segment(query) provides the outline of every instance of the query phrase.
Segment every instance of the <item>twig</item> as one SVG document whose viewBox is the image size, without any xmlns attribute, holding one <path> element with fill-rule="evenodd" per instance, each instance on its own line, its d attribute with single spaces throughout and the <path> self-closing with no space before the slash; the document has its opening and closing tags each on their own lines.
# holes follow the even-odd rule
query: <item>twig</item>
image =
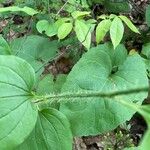
<svg viewBox="0 0 150 150">
<path fill-rule="evenodd" d="M 69 0 L 67 0 L 57 13 L 56 16 L 60 15 L 59 14 L 64 8 L 67 4 Z"/>
</svg>

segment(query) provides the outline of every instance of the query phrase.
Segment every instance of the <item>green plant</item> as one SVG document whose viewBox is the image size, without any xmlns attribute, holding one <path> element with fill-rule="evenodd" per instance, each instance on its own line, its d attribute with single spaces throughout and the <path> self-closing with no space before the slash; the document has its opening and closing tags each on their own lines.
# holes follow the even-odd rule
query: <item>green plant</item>
<svg viewBox="0 0 150 150">
<path fill-rule="evenodd" d="M 63 39 L 70 34 L 73 28 L 75 32 L 79 41 L 88 49 L 91 47 L 91 34 L 93 31 L 96 25 L 97 20 L 91 19 L 87 20 L 83 20 L 83 17 L 90 16 L 90 12 L 84 11 L 75 11 L 70 15 L 73 17 L 65 18 L 61 18 L 55 22 L 49 23 L 48 21 L 44 20 L 40 20 L 37 24 L 37 29 L 40 33 L 45 32 L 46 35 L 51 37 L 52 36 L 57 35 L 60 40 Z M 118 16 L 111 14 L 110 16 L 104 15 L 100 16 L 99 19 L 104 19 L 97 25 L 96 30 L 96 40 L 97 44 L 101 41 L 102 41 L 107 32 L 110 30 L 110 35 L 114 48 L 114 49 L 118 46 L 122 39 L 124 31 L 124 27 L 122 21 L 134 32 L 137 33 L 139 33 L 138 29 L 137 29 L 127 17 L 122 15 Z"/>
<path fill-rule="evenodd" d="M 115 150 L 113 149 L 121 150 L 125 148 L 123 147 L 134 147 L 133 140 L 131 139 L 129 134 L 127 134 L 127 135 L 122 132 L 123 131 L 117 131 L 117 133 L 113 134 L 115 133 L 108 133 L 105 135 L 104 136 L 102 140 L 103 140 L 102 145 L 103 143 L 104 149 Z"/>
<path fill-rule="evenodd" d="M 141 113 L 145 119 L 148 125 L 148 130 L 139 146 L 141 150 L 149 150 L 149 134 L 150 130 L 149 105 L 141 105 L 145 97 L 147 97 L 149 88 L 149 55 L 150 49 L 149 43 L 143 45 L 141 55 L 134 51 L 128 52 L 124 45 L 120 43 L 123 37 L 124 31 L 123 21 L 134 33 L 139 33 L 138 30 L 126 16 L 114 14 L 107 15 L 103 14 L 93 18 L 90 11 L 89 6 L 98 1 L 83 1 L 77 3 L 75 0 L 66 2 L 56 15 L 51 14 L 47 14 L 48 19 L 38 19 L 48 11 L 50 1 L 41 1 L 45 8 L 37 10 L 26 6 L 20 7 L 16 6 L 12 6 L 4 8 L 0 8 L 0 13 L 6 13 L 10 12 L 15 13 L 22 12 L 30 16 L 33 20 L 34 24 L 40 35 L 27 35 L 13 40 L 9 43 L 0 35 L 0 149 L 5 150 L 12 150 L 10 149 L 21 150 L 23 149 L 28 150 L 45 149 L 54 150 L 72 150 L 73 136 L 81 136 L 96 135 L 100 133 L 104 133 L 114 129 L 119 125 L 130 119 L 135 112 Z M 59 75 L 54 80 L 51 74 L 45 75 L 44 70 L 50 62 L 60 59 L 60 49 L 65 48 L 66 52 L 71 42 L 75 45 L 76 38 L 88 51 L 82 53 L 82 57 L 76 60 L 77 62 L 68 75 Z M 66 6 L 70 7 L 73 3 L 85 10 L 78 9 L 68 14 L 69 8 L 65 11 L 68 15 L 62 17 L 58 13 Z M 103 39 L 109 30 L 112 43 Z M 78 43 L 77 44 L 77 49 L 85 50 Z M 121 137 L 115 137 L 121 140 L 122 136 L 121 133 L 116 135 Z M 95 32 L 95 39 L 93 42 L 92 35 Z M 18 4 L 23 4 L 24 1 L 17 1 Z M 76 35 L 72 41 L 71 35 Z M 36 3 L 36 9 L 38 9 L 39 4 Z M 56 34 L 59 40 L 54 39 Z M 147 16 L 149 16 L 148 10 L 149 6 L 147 9 Z M 129 140 L 129 146 L 133 146 Z M 66 38 L 70 39 L 67 41 L 63 40 Z M 105 0 L 102 4 L 106 5 Z M 85 3 L 86 7 L 82 7 Z M 94 44 L 98 45 L 95 48 Z M 71 52 L 66 55 L 71 55 Z M 101 42 L 105 44 L 98 44 Z M 65 54 L 63 57 L 67 57 Z M 29 5 L 34 6 L 34 4 Z"/>
</svg>

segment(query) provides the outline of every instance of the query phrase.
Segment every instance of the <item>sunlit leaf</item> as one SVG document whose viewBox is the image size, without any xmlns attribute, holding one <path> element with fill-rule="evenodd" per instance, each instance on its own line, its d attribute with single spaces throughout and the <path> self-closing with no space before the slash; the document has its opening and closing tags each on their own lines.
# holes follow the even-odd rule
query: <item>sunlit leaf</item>
<svg viewBox="0 0 150 150">
<path fill-rule="evenodd" d="M 121 16 L 123 15 L 119 16 L 124 22 L 132 31 L 136 33 L 140 33 L 138 30 L 130 20 L 125 16 Z"/>
<path fill-rule="evenodd" d="M 111 25 L 111 21 L 109 20 L 102 20 L 98 25 L 96 29 L 96 40 L 97 44 L 101 41 L 102 41 L 104 37 L 109 30 Z"/>
<path fill-rule="evenodd" d="M 112 22 L 110 29 L 110 35 L 114 48 L 114 49 L 118 46 L 122 39 L 124 31 L 124 27 L 122 22 L 120 18 L 119 17 L 115 17 Z"/>
<path fill-rule="evenodd" d="M 72 23 L 65 23 L 61 25 L 58 30 L 58 38 L 60 39 L 64 39 L 67 35 L 68 37 L 68 35 L 72 30 L 73 26 Z"/>
<path fill-rule="evenodd" d="M 76 20 L 75 25 L 75 31 L 78 39 L 88 50 L 90 48 L 91 42 L 91 34 L 89 26 L 85 24 L 82 20 Z"/>
</svg>

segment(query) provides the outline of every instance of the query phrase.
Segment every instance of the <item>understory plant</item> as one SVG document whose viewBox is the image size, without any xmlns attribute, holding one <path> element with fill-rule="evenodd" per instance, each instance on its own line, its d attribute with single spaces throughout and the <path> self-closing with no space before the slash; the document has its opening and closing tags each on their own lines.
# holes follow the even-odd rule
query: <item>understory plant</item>
<svg viewBox="0 0 150 150">
<path fill-rule="evenodd" d="M 137 35 L 141 33 L 125 15 L 118 15 L 113 11 L 110 15 L 106 14 L 99 15 L 94 19 L 90 10 L 91 5 L 97 3 L 97 1 L 84 1 L 78 2 L 71 0 L 64 3 L 63 8 L 68 15 L 61 17 L 59 10 L 56 15 L 52 14 L 47 16 L 50 7 L 50 3 L 42 2 L 44 9 L 38 9 L 39 3 L 26 3 L 23 1 L 15 1 L 20 6 L 13 6 L 0 8 L 0 13 L 5 19 L 14 12 L 30 19 L 32 28 L 36 34 L 31 34 L 8 41 L 0 35 L 0 150 L 72 150 L 73 137 L 78 136 L 78 137 L 85 136 L 102 134 L 112 130 L 129 120 L 137 111 L 145 118 L 148 128 L 138 148 L 141 150 L 149 150 L 150 128 L 150 105 L 141 105 L 144 99 L 147 98 L 149 89 L 150 53 L 150 43 L 145 43 L 140 54 L 136 50 L 129 51 L 123 43 L 124 25 L 125 25 Z M 58 74 L 54 82 L 52 74 L 44 74 L 46 68 L 49 63 L 56 60 L 59 56 L 59 49 L 63 46 L 67 47 L 69 45 L 74 46 L 70 53 L 75 53 L 75 49 L 79 53 L 78 49 L 83 47 L 84 51 L 81 57 L 75 60 L 75 64 L 68 74 Z M 146 21 L 149 27 L 149 12 L 150 9 L 148 5 L 146 12 Z M 101 1 L 102 5 L 113 8 L 112 4 L 105 1 Z M 81 10 L 77 9 L 80 6 L 85 9 Z M 95 40 L 91 39 L 94 33 Z M 71 6 L 75 3 L 78 7 Z M 77 58 L 77 53 L 72 56 Z M 54 2 L 51 2 L 56 10 Z M 111 40 L 105 40 L 108 36 Z M 127 1 L 126 4 L 128 10 L 129 9 Z M 70 11 L 72 7 L 76 10 Z M 106 33 L 110 32 L 110 36 Z"/>
</svg>

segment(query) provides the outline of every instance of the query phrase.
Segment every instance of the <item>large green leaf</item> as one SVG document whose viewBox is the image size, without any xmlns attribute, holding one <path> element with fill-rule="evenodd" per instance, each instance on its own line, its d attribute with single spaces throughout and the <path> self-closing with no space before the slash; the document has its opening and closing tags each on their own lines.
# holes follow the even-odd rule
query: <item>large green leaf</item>
<svg viewBox="0 0 150 150">
<path fill-rule="evenodd" d="M 51 41 L 47 38 L 40 37 L 40 36 L 33 35 L 25 37 L 16 39 L 11 43 L 11 47 L 14 55 L 16 55 L 24 59 L 30 63 L 35 70 L 36 71 L 37 71 L 41 68 L 42 69 L 44 69 L 43 63 L 44 64 L 50 60 L 52 60 L 56 55 L 58 49 L 57 48 L 57 41 Z"/>
<path fill-rule="evenodd" d="M 139 150 L 149 150 L 150 138 L 150 129 L 147 131 L 146 132 L 143 139 L 142 138 L 142 142 L 140 146 Z"/>
<path fill-rule="evenodd" d="M 145 66 L 140 56 L 137 54 L 127 56 L 127 52 L 125 48 L 120 45 L 114 51 L 111 44 L 104 44 L 106 45 L 101 45 L 95 48 L 90 49 L 80 60 L 74 67 L 71 72 L 68 76 L 66 82 L 62 88 L 62 92 L 80 92 L 84 91 L 86 92 L 90 91 L 109 92 L 113 92 L 123 90 L 128 90 L 136 88 L 148 86 L 148 79 L 147 79 Z M 136 94 L 118 96 L 109 99 L 97 98 L 84 98 L 76 99 L 79 103 L 72 102 L 65 104 L 61 104 L 60 110 L 67 116 L 70 121 L 73 134 L 78 136 L 96 134 L 108 131 L 113 129 L 125 121 L 130 119 L 134 112 L 125 107 L 120 104 L 115 102 L 114 100 L 119 100 L 132 101 L 136 102 L 141 103 L 148 93 L 138 93 Z M 85 100 L 87 102 L 81 102 Z"/>
<path fill-rule="evenodd" d="M 70 128 L 69 122 L 65 116 L 60 112 L 54 109 L 50 108 L 48 109 L 42 110 L 39 114 L 38 120 L 34 130 L 33 130 L 31 134 L 24 143 L 20 145 L 17 149 L 18 150 L 38 150 L 36 149 L 43 150 L 71 150 L 72 148 L 72 136 Z"/>
<path fill-rule="evenodd" d="M 122 39 L 124 31 L 124 27 L 122 22 L 120 18 L 116 16 L 113 20 L 110 28 L 110 35 L 114 48 L 114 49 L 118 46 Z"/>
<path fill-rule="evenodd" d="M 1 54 L 0 59 L 0 149 L 3 150 L 10 150 L 22 143 L 26 137 L 30 134 L 34 127 L 37 119 L 37 111 L 35 107 L 33 105 L 31 99 L 32 101 L 33 96 L 31 91 L 34 85 L 35 77 L 34 71 L 30 65 L 25 61 L 21 59 L 14 56 L 2 56 Z"/>
<path fill-rule="evenodd" d="M 122 150 L 139 150 L 139 147 L 130 147 L 129 148 L 125 148 Z"/>
<path fill-rule="evenodd" d="M 0 35 L 0 54 L 3 55 L 7 55 L 11 54 L 11 50 L 9 45 L 4 38 Z"/>
<path fill-rule="evenodd" d="M 60 93 L 61 91 L 61 89 L 63 85 L 66 80 L 66 75 L 62 74 L 58 75 L 57 76 L 56 80 L 54 82 L 54 77 L 50 74 L 49 74 L 44 77 L 42 77 L 42 78 L 39 82 L 36 89 L 38 95 L 47 95 L 53 93 Z M 59 104 L 54 102 L 52 103 L 48 104 L 50 103 L 48 103 L 41 105 L 42 108 L 46 106 L 49 106 L 55 108 L 59 108 Z"/>
<path fill-rule="evenodd" d="M 76 20 L 75 23 L 75 31 L 78 39 L 88 50 L 90 48 L 91 42 L 91 34 L 89 26 L 85 24 L 82 20 Z"/>
<path fill-rule="evenodd" d="M 142 51 L 141 54 L 142 52 L 142 56 L 143 54 L 145 58 L 149 60 L 150 60 L 150 43 L 145 43 L 147 44 L 144 44 L 142 48 Z"/>
<path fill-rule="evenodd" d="M 148 73 L 149 78 L 150 76 L 150 43 L 147 43 L 143 45 L 142 49 L 141 54 L 144 58 L 143 60 L 144 60 Z"/>
<path fill-rule="evenodd" d="M 139 150 L 149 150 L 150 136 L 150 105 L 144 105 L 138 108 L 138 112 L 143 116 L 147 123 L 148 127 L 148 129 L 145 134 L 142 140 L 141 141 L 140 145 Z"/>
<path fill-rule="evenodd" d="M 62 85 L 63 85 L 66 79 L 66 75 L 63 74 L 57 75 L 57 78 L 54 82 L 54 77 L 50 74 L 47 75 L 41 79 L 39 83 L 38 84 L 37 89 L 37 93 L 40 95 L 46 95 L 52 93 L 60 93 Z"/>
</svg>

